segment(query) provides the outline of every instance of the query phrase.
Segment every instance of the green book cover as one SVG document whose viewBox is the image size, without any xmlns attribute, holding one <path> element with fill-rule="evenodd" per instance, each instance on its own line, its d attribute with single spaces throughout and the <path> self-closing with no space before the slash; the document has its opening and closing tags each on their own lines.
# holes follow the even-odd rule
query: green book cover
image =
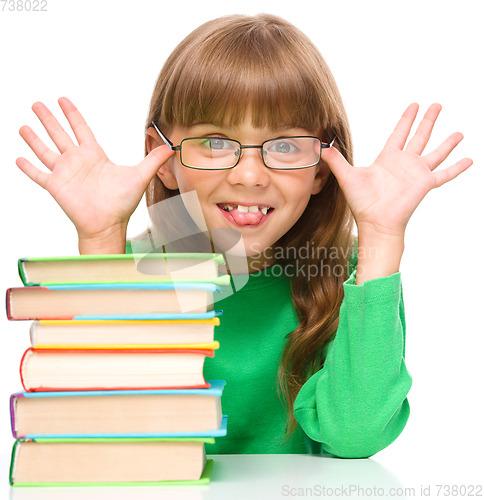
<svg viewBox="0 0 484 500">
<path fill-rule="evenodd" d="M 23 442 L 49 443 L 72 442 L 103 442 L 156 441 L 193 441 L 213 444 L 216 440 L 211 437 L 189 438 L 178 438 L 173 438 L 47 438 L 25 439 L 19 439 L 15 441 L 12 451 L 9 475 L 9 482 L 12 487 L 32 487 L 77 486 L 141 486 L 145 485 L 153 486 L 157 485 L 161 486 L 192 485 L 204 485 L 209 484 L 213 470 L 214 462 L 212 459 L 207 459 L 204 469 L 199 479 L 195 480 L 172 480 L 160 481 L 138 482 L 41 482 L 29 482 L 22 483 L 18 482 L 14 482 L 14 471 L 16 464 L 18 447 Z"/>
<path fill-rule="evenodd" d="M 162 261 L 171 262 L 178 260 L 194 260 L 201 263 L 212 261 L 216 265 L 225 265 L 225 260 L 222 254 L 212 253 L 151 253 L 147 254 L 117 254 L 95 255 L 61 256 L 35 257 L 18 259 L 18 272 L 23 284 L 27 286 L 42 286 L 62 284 L 79 283 L 97 284 L 106 283 L 118 284 L 123 283 L 170 282 L 174 281 L 169 275 L 162 277 L 166 273 L 166 266 L 164 271 L 154 273 L 149 269 L 145 272 L 138 266 L 142 262 L 149 267 L 151 265 L 163 267 Z M 32 265 L 45 267 L 50 264 L 57 270 L 62 266 L 76 266 L 75 272 L 82 279 L 76 279 L 72 277 L 58 278 L 51 278 L 51 272 L 47 271 L 41 272 L 42 279 L 31 278 L 26 268 Z M 185 283 L 210 282 L 219 285 L 230 285 L 230 275 L 215 276 L 208 278 L 195 275 L 185 278 L 174 278 L 176 282 Z M 113 277 L 109 272 L 111 263 L 126 261 L 132 262 L 131 277 Z M 89 271 L 92 266 L 101 263 L 108 263 L 102 271 L 98 279 L 92 279 L 84 278 L 86 270 Z M 139 268 L 137 275 L 133 278 L 133 269 Z M 153 274 L 160 274 L 155 277 L 149 277 Z M 175 271 L 179 274 L 179 270 Z"/>
</svg>

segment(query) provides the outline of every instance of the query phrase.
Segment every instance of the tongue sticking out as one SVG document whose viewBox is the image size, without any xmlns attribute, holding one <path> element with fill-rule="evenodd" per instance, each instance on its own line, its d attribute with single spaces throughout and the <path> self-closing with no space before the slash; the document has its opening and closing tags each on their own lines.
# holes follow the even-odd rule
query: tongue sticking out
<svg viewBox="0 0 484 500">
<path fill-rule="evenodd" d="M 258 224 L 264 215 L 259 209 L 257 212 L 240 212 L 236 209 L 232 209 L 230 213 L 233 217 L 236 222 L 241 225 L 253 225 Z"/>
</svg>

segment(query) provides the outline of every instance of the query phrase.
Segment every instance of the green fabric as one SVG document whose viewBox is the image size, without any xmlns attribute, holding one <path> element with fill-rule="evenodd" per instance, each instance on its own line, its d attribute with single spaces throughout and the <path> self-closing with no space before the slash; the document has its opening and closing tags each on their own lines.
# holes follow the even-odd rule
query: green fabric
<svg viewBox="0 0 484 500">
<path fill-rule="evenodd" d="M 324 451 L 341 457 L 352 458 L 368 457 L 383 449 L 396 439 L 403 429 L 409 416 L 409 406 L 406 397 L 412 381 L 404 363 L 405 341 L 405 316 L 400 273 L 355 285 L 356 269 L 356 252 L 350 257 L 351 273 L 344 285 L 344 297 L 340 310 L 339 328 L 328 350 L 324 368 L 312 376 L 302 388 L 295 402 L 294 413 L 299 425 L 287 444 L 282 441 L 286 416 L 277 392 L 277 373 L 286 335 L 296 328 L 298 321 L 291 297 L 290 278 L 281 273 L 282 269 L 278 264 L 259 273 L 250 274 L 248 283 L 235 293 L 229 293 L 230 286 L 222 286 L 222 294 L 214 307 L 223 310 L 219 326 L 215 327 L 215 339 L 221 343 L 213 358 L 206 358 L 204 373 L 207 379 L 221 379 L 226 381 L 222 402 L 223 413 L 228 416 L 228 431 L 226 436 L 206 445 L 207 453 L 237 454 L 278 453 L 318 453 Z"/>
</svg>

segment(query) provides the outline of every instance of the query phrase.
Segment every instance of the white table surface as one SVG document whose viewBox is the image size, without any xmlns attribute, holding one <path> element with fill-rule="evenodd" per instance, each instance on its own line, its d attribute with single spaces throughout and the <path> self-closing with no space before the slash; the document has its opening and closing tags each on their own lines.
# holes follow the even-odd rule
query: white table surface
<svg viewBox="0 0 484 500">
<path fill-rule="evenodd" d="M 306 498 L 411 498 L 403 492 L 405 486 L 390 472 L 373 459 L 345 460 L 327 456 L 291 455 L 211 455 L 215 462 L 211 483 L 206 486 L 154 487 L 81 487 L 9 488 L 8 483 L 8 469 L 10 456 L 4 452 L 0 455 L 1 477 L 1 485 L 0 494 L 2 499 L 21 500 L 157 500 L 168 499 L 172 500 L 265 499 Z"/>
</svg>

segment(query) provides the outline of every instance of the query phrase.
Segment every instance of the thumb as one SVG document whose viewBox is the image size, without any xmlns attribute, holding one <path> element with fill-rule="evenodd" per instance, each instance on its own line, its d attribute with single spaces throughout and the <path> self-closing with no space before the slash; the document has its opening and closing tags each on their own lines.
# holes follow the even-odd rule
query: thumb
<svg viewBox="0 0 484 500">
<path fill-rule="evenodd" d="M 322 149 L 321 158 L 329 167 L 332 172 L 335 176 L 337 180 L 340 185 L 345 182 L 346 177 L 349 173 L 349 169 L 353 168 L 339 151 L 334 147 Z"/>
<path fill-rule="evenodd" d="M 144 159 L 138 166 L 140 172 L 144 179 L 148 183 L 156 174 L 159 169 L 175 152 L 166 145 L 162 145 L 153 149 Z"/>
</svg>

